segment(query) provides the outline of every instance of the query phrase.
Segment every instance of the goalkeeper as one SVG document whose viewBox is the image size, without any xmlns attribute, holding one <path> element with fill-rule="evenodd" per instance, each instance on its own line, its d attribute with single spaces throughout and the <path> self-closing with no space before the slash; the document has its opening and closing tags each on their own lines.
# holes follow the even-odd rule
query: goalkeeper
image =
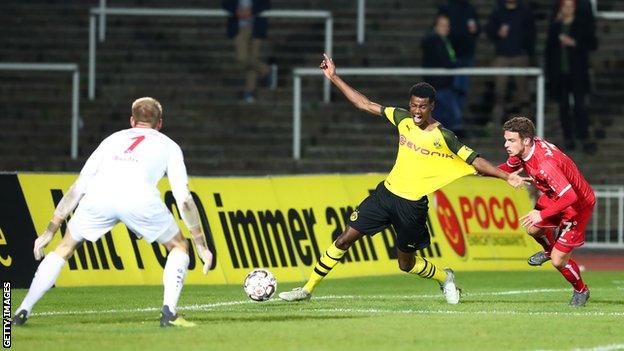
<svg viewBox="0 0 624 351">
<path fill-rule="evenodd" d="M 156 241 L 164 245 L 169 252 L 163 274 L 164 295 L 160 323 L 162 327 L 172 326 L 191 327 L 195 325 L 177 314 L 176 308 L 189 263 L 188 245 L 171 213 L 161 199 L 156 185 L 166 172 L 180 213 L 196 245 L 198 253 L 203 263 L 203 273 L 207 274 L 212 265 L 212 255 L 200 224 L 199 215 L 194 201 L 188 189 L 188 179 L 182 152 L 179 145 L 159 131 L 162 126 L 162 108 L 159 102 L 152 98 L 147 97 L 134 100 L 130 122 L 131 128 L 119 131 L 106 138 L 91 155 L 82 169 L 78 178 L 60 201 L 46 230 L 35 240 L 34 255 L 37 260 L 43 259 L 36 272 L 27 294 L 13 318 L 13 325 L 21 325 L 25 323 L 34 306 L 55 283 L 66 260 L 72 256 L 76 247 L 86 240 L 94 242 L 99 239 L 120 221 L 139 237 L 143 237 L 149 243 Z M 67 217 L 75 208 L 75 212 L 68 224 L 66 233 L 53 251 L 44 256 L 44 249 Z"/>
</svg>

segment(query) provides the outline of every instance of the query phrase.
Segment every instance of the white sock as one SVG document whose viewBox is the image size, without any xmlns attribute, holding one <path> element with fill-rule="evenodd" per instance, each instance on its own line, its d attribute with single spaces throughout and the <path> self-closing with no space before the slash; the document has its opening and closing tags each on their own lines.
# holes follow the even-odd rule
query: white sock
<svg viewBox="0 0 624 351">
<path fill-rule="evenodd" d="M 45 257 L 40 264 L 34 276 L 27 294 L 23 301 L 16 311 L 24 309 L 27 311 L 27 315 L 29 315 L 33 307 L 54 284 L 58 277 L 65 263 L 64 259 L 54 252 L 49 252 Z"/>
<path fill-rule="evenodd" d="M 189 263 L 189 258 L 188 254 L 178 249 L 173 249 L 168 255 L 163 274 L 164 295 L 163 300 L 163 305 L 167 305 L 172 313 L 176 315 L 176 309 L 183 285 Z"/>
</svg>

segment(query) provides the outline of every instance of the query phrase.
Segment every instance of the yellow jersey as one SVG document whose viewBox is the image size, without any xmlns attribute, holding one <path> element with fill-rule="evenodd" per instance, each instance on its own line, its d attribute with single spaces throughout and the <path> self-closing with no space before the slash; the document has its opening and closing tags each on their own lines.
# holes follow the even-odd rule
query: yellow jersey
<svg viewBox="0 0 624 351">
<path fill-rule="evenodd" d="M 454 133 L 440 126 L 440 125 L 429 131 L 420 129 L 414 122 L 411 113 L 404 109 L 393 107 L 382 107 L 381 112 L 391 123 L 397 127 L 399 135 L 399 144 L 397 156 L 394 166 L 384 181 L 386 188 L 397 196 L 410 200 L 417 200 L 428 194 L 433 192 L 453 181 L 466 175 L 475 174 L 477 170 L 470 164 L 480 155 L 459 141 Z"/>
</svg>

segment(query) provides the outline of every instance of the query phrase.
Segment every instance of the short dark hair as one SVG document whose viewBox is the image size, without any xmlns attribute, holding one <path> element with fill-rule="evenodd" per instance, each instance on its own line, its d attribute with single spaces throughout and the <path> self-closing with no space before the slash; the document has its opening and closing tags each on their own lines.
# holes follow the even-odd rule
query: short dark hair
<svg viewBox="0 0 624 351">
<path fill-rule="evenodd" d="M 518 133 L 521 139 L 528 138 L 534 139 L 535 135 L 535 127 L 533 122 L 529 118 L 521 116 L 517 116 L 512 118 L 504 123 L 503 128 L 504 131 L 514 132 Z"/>
<path fill-rule="evenodd" d="M 433 102 L 435 99 L 436 95 L 436 91 L 434 87 L 429 84 L 425 82 L 421 82 L 414 85 L 410 88 L 410 97 L 414 96 L 422 98 L 428 98 L 429 102 Z"/>
</svg>

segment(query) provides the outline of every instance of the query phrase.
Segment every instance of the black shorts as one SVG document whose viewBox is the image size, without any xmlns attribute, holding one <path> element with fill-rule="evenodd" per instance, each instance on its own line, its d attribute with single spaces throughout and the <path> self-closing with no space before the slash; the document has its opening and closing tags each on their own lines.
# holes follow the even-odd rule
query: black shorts
<svg viewBox="0 0 624 351">
<path fill-rule="evenodd" d="M 427 225 L 428 200 L 427 195 L 415 201 L 404 199 L 392 193 L 387 189 L 382 181 L 377 187 L 375 191 L 365 198 L 349 218 L 348 225 L 366 235 L 373 235 L 392 225 L 396 234 L 398 248 L 404 252 L 413 252 L 430 246 L 430 237 Z"/>
</svg>

